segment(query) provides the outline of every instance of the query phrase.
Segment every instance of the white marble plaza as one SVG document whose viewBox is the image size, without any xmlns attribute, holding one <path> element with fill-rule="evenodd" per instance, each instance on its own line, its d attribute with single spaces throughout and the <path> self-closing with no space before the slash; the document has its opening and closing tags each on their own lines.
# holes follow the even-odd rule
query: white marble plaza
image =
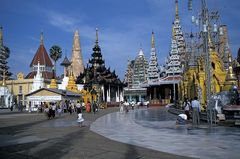
<svg viewBox="0 0 240 159">
<path fill-rule="evenodd" d="M 154 108 L 152 109 L 143 109 L 133 110 L 126 114 L 119 112 L 108 114 L 98 119 L 93 123 L 91 125 L 91 130 L 110 139 L 121 142 L 141 146 L 147 148 L 179 155 L 200 158 L 214 158 L 225 159 L 227 158 L 236 159 L 240 157 L 239 150 L 240 142 L 240 129 L 238 128 L 214 126 L 210 128 L 207 124 L 203 124 L 195 128 L 190 125 L 179 126 L 175 124 L 176 117 L 173 115 L 168 113 L 165 108 L 161 109 Z"/>
</svg>

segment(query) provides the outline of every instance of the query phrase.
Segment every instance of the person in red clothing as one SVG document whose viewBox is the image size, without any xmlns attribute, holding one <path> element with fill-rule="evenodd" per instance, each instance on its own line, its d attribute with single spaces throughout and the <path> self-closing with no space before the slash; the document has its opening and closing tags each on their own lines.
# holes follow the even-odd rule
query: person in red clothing
<svg viewBox="0 0 240 159">
<path fill-rule="evenodd" d="M 88 101 L 86 105 L 86 112 L 91 112 L 91 105 L 89 101 Z"/>
</svg>

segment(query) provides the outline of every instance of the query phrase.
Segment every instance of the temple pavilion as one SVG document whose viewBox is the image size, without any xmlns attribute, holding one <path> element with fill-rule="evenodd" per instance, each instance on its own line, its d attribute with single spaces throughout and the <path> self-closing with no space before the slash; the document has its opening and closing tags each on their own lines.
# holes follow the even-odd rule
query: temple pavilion
<svg viewBox="0 0 240 159">
<path fill-rule="evenodd" d="M 149 99 L 150 105 L 156 105 L 167 104 L 175 101 L 178 100 L 178 88 L 178 84 L 179 84 L 182 77 L 183 72 L 185 64 L 185 58 L 186 50 L 185 41 L 180 23 L 180 21 L 178 9 L 178 1 L 175 2 L 176 7 L 175 14 L 175 19 L 173 23 L 172 30 L 171 44 L 169 53 L 169 57 L 167 58 L 165 66 L 162 68 L 158 67 L 158 63 L 157 62 L 155 45 L 154 40 L 154 34 L 152 34 L 152 43 L 151 54 L 148 72 L 148 77 L 146 81 L 141 84 L 142 87 L 147 88 L 147 95 Z"/>
<path fill-rule="evenodd" d="M 84 84 L 84 89 L 80 92 L 84 94 L 82 95 L 91 94 L 87 96 L 86 95 L 87 99 L 83 99 L 91 102 L 91 99 L 92 100 L 100 102 L 108 102 L 109 104 L 112 102 L 118 102 L 123 101 L 123 84 L 118 77 L 115 72 L 116 71 L 111 71 L 110 68 L 106 68 L 104 59 L 103 58 L 99 44 L 98 37 L 98 29 L 96 29 L 96 39 L 95 44 L 93 48 L 93 52 L 91 55 L 91 59 L 89 59 L 89 62 L 82 73 L 77 77 L 77 83 L 80 84 Z M 95 96 L 92 99 L 90 95 Z"/>
<path fill-rule="evenodd" d="M 127 71 L 125 73 L 125 77 L 124 81 L 127 86 L 125 87 L 124 88 L 124 99 L 128 101 L 129 102 L 136 102 L 134 103 L 145 101 L 147 97 L 146 90 L 146 88 L 142 88 L 141 85 L 147 78 L 148 63 L 143 52 L 142 47 L 139 51 L 138 55 L 135 59 L 135 60 L 128 61 Z"/>
</svg>

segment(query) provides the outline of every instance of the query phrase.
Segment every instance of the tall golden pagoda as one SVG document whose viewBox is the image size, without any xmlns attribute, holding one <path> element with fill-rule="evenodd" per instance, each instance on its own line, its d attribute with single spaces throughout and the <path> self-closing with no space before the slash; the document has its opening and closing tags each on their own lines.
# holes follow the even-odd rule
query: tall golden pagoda
<svg viewBox="0 0 240 159">
<path fill-rule="evenodd" d="M 190 53 L 190 57 L 188 62 L 188 66 L 184 69 L 183 77 L 179 85 L 179 92 L 180 100 L 182 100 L 186 97 L 190 99 L 192 99 L 196 96 L 198 97 L 202 105 L 203 106 L 207 105 L 207 88 L 210 84 L 211 95 L 222 91 L 228 91 L 233 87 L 231 86 L 236 85 L 237 79 L 233 72 L 232 66 L 231 63 L 231 53 L 229 52 L 228 56 L 228 60 L 229 66 L 227 72 L 225 67 L 224 66 L 224 62 L 214 45 L 212 40 L 210 27 L 209 26 L 208 35 L 208 40 L 207 38 L 209 56 L 210 60 L 210 68 L 206 68 L 207 67 L 205 58 L 205 54 L 203 50 L 203 46 L 201 45 L 200 49 L 198 48 L 200 51 L 198 55 L 199 56 L 195 56 L 195 50 L 194 50 Z M 211 82 L 209 85 L 207 82 L 207 78 L 206 76 L 208 69 L 210 69 L 210 76 Z"/>
<path fill-rule="evenodd" d="M 237 78 L 233 71 L 232 62 L 232 58 L 230 52 L 228 55 L 229 66 L 228 70 L 224 84 L 224 88 L 222 89 L 226 90 L 230 90 L 232 87 L 237 85 Z"/>
</svg>

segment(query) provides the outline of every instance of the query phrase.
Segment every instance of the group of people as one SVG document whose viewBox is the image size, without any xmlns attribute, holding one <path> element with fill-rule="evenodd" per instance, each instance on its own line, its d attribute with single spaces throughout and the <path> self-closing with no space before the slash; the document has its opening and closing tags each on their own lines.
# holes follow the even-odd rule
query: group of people
<svg viewBox="0 0 240 159">
<path fill-rule="evenodd" d="M 49 119 L 54 118 L 57 112 L 59 116 L 61 116 L 62 110 L 61 106 L 60 104 L 55 102 L 51 102 L 50 104 L 49 102 L 49 106 L 47 103 L 43 103 L 45 104 L 43 105 L 44 111 L 46 115 L 48 118 Z"/>
<path fill-rule="evenodd" d="M 77 114 L 83 111 L 83 109 L 85 106 L 85 104 L 83 102 L 77 101 L 77 103 L 73 102 L 75 101 L 71 101 L 65 100 L 67 101 L 54 102 L 50 102 L 49 104 L 45 102 L 38 107 L 39 111 L 37 112 L 42 112 L 43 109 L 44 111 L 49 118 L 54 118 L 56 113 L 57 113 L 60 117 L 62 113 L 66 113 L 69 112 L 70 114 L 70 115 L 75 112 L 77 112 Z"/>
<path fill-rule="evenodd" d="M 50 119 L 54 118 L 57 112 L 60 117 L 62 113 L 66 113 L 69 112 L 71 116 L 75 111 L 77 114 L 77 121 L 81 127 L 84 120 L 83 115 L 83 110 L 85 109 L 87 113 L 92 112 L 95 114 L 98 110 L 98 105 L 95 101 L 91 104 L 90 102 L 87 102 L 86 107 L 84 103 L 84 102 L 77 101 L 76 104 L 74 101 L 70 101 L 66 100 L 66 101 L 57 102 L 53 102 L 47 103 L 45 102 L 39 106 L 39 110 L 42 109 L 43 109 L 48 119 Z"/>
<path fill-rule="evenodd" d="M 99 109 L 99 106 L 98 105 L 95 101 L 91 104 L 90 102 L 87 102 L 86 107 L 86 112 L 88 112 L 88 113 L 92 111 L 93 111 L 94 115 Z"/>
<path fill-rule="evenodd" d="M 179 114 L 177 120 L 177 124 L 185 124 L 187 120 L 191 119 L 190 118 L 190 112 L 192 112 L 192 121 L 193 125 L 199 125 L 200 123 L 200 110 L 201 112 L 200 107 L 201 107 L 197 97 L 195 97 L 193 98 L 195 99 L 190 102 L 186 97 L 183 103 L 183 106 L 185 114 Z"/>
<path fill-rule="evenodd" d="M 128 108 L 130 104 L 126 101 L 125 102 L 121 101 L 119 106 L 120 110 L 120 113 L 124 113 L 122 112 L 128 113 L 129 109 L 130 108 Z"/>
<path fill-rule="evenodd" d="M 126 100 L 125 102 L 121 101 L 119 105 L 120 110 L 121 114 L 123 112 L 128 113 L 130 106 L 132 110 L 133 110 L 136 105 L 134 102 L 128 103 Z M 139 108 L 138 105 L 137 108 Z"/>
</svg>

